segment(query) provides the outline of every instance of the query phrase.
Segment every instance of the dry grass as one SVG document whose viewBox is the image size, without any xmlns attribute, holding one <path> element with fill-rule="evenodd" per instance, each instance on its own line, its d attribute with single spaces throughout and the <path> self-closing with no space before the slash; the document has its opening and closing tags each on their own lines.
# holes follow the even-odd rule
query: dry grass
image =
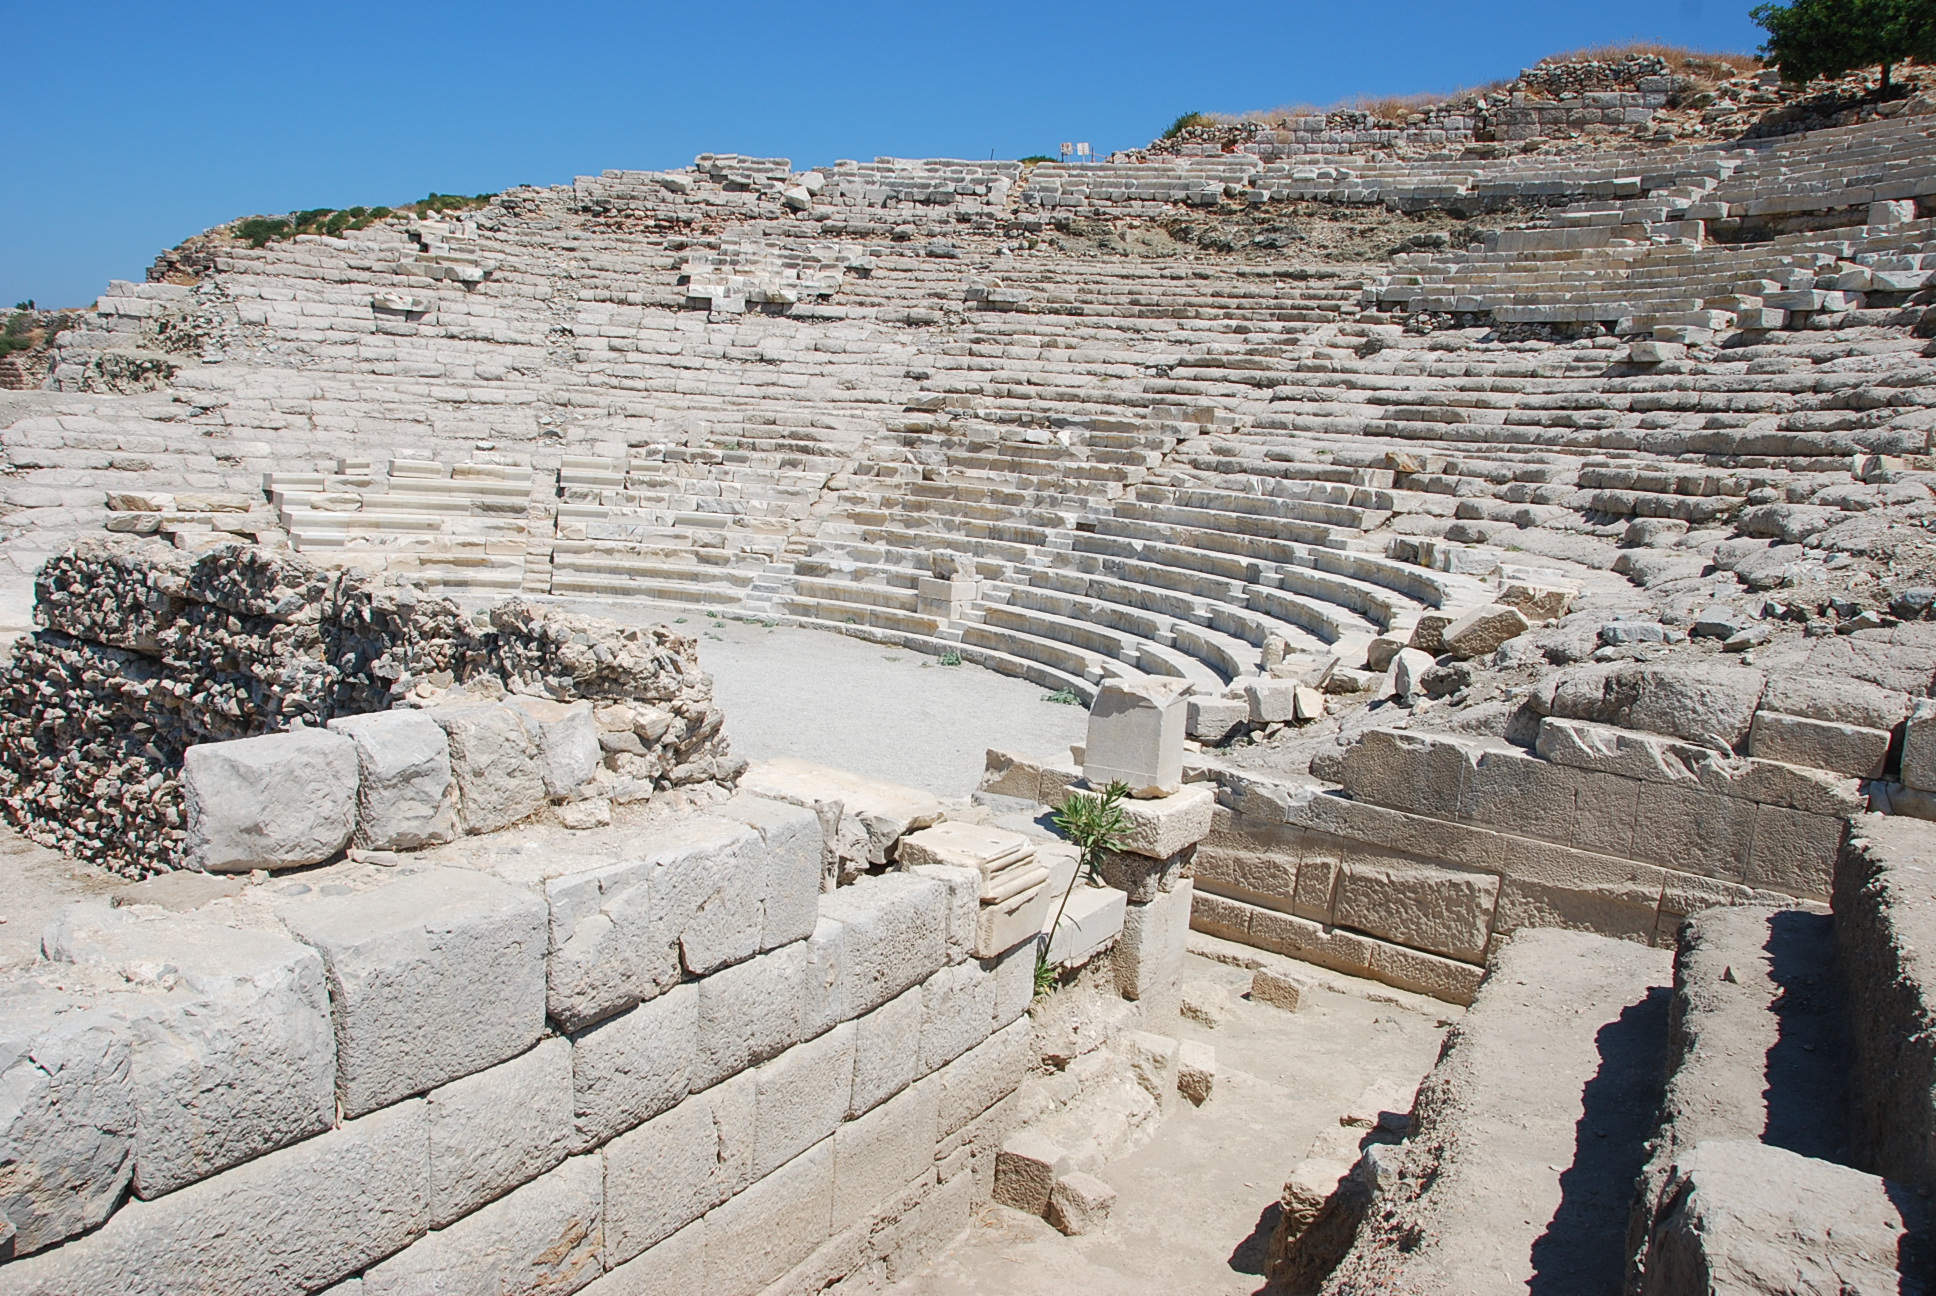
<svg viewBox="0 0 1936 1296">
<path fill-rule="evenodd" d="M 1650 56 L 1661 58 L 1672 73 L 1695 78 L 1720 79 L 1759 70 L 1764 65 L 1759 57 L 1752 54 L 1698 51 L 1683 47 L 1650 42 L 1633 41 L 1586 48 L 1543 58 L 1539 63 L 1594 62 L 1617 63 L 1628 58 Z"/>
</svg>

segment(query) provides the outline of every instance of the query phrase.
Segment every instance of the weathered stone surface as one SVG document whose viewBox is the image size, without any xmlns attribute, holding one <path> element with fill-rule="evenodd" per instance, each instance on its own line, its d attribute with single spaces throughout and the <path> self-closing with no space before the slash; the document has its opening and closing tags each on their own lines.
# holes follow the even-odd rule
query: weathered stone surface
<svg viewBox="0 0 1936 1296">
<path fill-rule="evenodd" d="M 688 983 L 574 1034 L 571 1040 L 575 1132 L 574 1150 L 595 1146 L 676 1105 L 689 1091 L 699 1044 L 700 987 Z"/>
<path fill-rule="evenodd" d="M 1436 666 L 1436 660 L 1426 652 L 1413 648 L 1404 648 L 1393 656 L 1388 672 L 1388 682 L 1391 693 L 1401 701 L 1409 702 L 1421 694 L 1424 675 Z"/>
<path fill-rule="evenodd" d="M 812 1033 L 805 1027 L 808 981 L 808 942 L 798 942 L 707 976 L 698 983 L 698 1046 L 690 1081 L 692 1091 L 702 1090 L 782 1051 Z"/>
<path fill-rule="evenodd" d="M 345 1112 L 355 1116 L 516 1056 L 535 1043 L 544 1026 L 545 905 L 530 893 L 468 870 L 436 869 L 397 879 L 373 890 L 349 895 L 305 897 L 282 904 L 278 913 L 292 933 L 321 952 L 327 968 L 337 1039 L 337 1093 Z"/>
<path fill-rule="evenodd" d="M 609 1143 L 602 1150 L 606 1170 L 605 1221 L 608 1266 L 619 1265 L 678 1232 L 751 1183 L 756 1121 L 755 1075 L 747 1073 L 696 1095 Z"/>
<path fill-rule="evenodd" d="M 1187 879 L 1148 904 L 1127 906 L 1115 958 L 1118 991 L 1127 999 L 1148 1000 L 1175 1009 L 1177 982 L 1186 949 L 1193 886 Z"/>
<path fill-rule="evenodd" d="M 1705 747 L 1586 722 L 1549 718 L 1541 721 L 1536 750 L 1542 758 L 1561 764 L 1656 784 L 1679 786 L 1721 796 L 1795 809 L 1814 815 L 1845 817 L 1860 813 L 1863 803 L 1857 784 L 1846 778 L 1763 761 L 1734 759 Z"/>
<path fill-rule="evenodd" d="M 841 1126 L 834 1137 L 834 1183 L 832 1225 L 835 1231 L 850 1226 L 892 1199 L 898 1191 L 932 1169 L 935 1153 L 939 1086 L 930 1079 L 909 1088 L 865 1115 Z"/>
<path fill-rule="evenodd" d="M 625 1264 L 616 1266 L 584 1289 L 588 1296 L 684 1296 L 704 1290 L 705 1226 L 703 1220 L 697 1220 Z"/>
<path fill-rule="evenodd" d="M 348 738 L 324 731 L 306 729 L 191 747 L 184 757 L 182 783 L 187 829 L 183 855 L 189 866 L 216 873 L 289 868 L 329 859 L 344 847 L 355 824 L 359 765 L 355 746 Z"/>
<path fill-rule="evenodd" d="M 923 988 L 917 985 L 857 1020 L 852 1098 L 848 1116 L 860 1116 L 903 1089 L 921 1075 L 921 1051 L 908 1045 L 920 1039 L 923 1014 Z"/>
<path fill-rule="evenodd" d="M 10 1227 L 15 1254 L 35 1252 L 102 1222 L 127 1190 L 134 1168 L 137 1106 L 131 1075 L 132 1043 L 128 1029 L 106 1008 L 92 1006 L 78 996 L 32 982 L 19 982 L 0 990 L 0 1084 L 9 1101 L 0 1110 L 0 1218 Z"/>
<path fill-rule="evenodd" d="M 573 1052 L 566 1039 L 552 1038 L 542 1041 L 525 1054 L 432 1090 L 427 1096 L 430 1149 L 430 1226 L 440 1229 L 563 1162 L 573 1142 Z"/>
<path fill-rule="evenodd" d="M 449 743 L 452 772 L 458 791 L 459 818 L 466 833 L 483 833 L 499 830 L 538 812 L 547 800 L 543 766 L 535 725 L 516 707 L 495 703 L 469 703 L 431 707 L 424 712 L 444 730 Z"/>
<path fill-rule="evenodd" d="M 1047 1220 L 1059 1231 L 1070 1237 L 1102 1232 L 1106 1226 L 1117 1195 L 1113 1187 L 1092 1175 L 1077 1170 L 1059 1178 L 1051 1191 L 1047 1213 Z"/>
<path fill-rule="evenodd" d="M 545 1296 L 575 1292 L 601 1274 L 603 1169 L 598 1156 L 574 1157 L 495 1202 L 426 1237 L 364 1272 L 362 1296 L 436 1296 L 448 1292 L 495 1292 L 510 1296 Z"/>
<path fill-rule="evenodd" d="M 1786 1291 L 1893 1292 L 1903 1289 L 1900 1257 L 1914 1242 L 1906 1236 L 1921 1222 L 1906 1220 L 1898 1202 L 1915 1198 L 1874 1176 L 1753 1140 L 1712 1140 L 1696 1146 L 1677 1159 L 1665 1193 L 1672 1206 L 1654 1226 L 1646 1254 L 1642 1296 L 1679 1296 L 1683 1293 L 1752 1293 Z"/>
<path fill-rule="evenodd" d="M 1621 663 L 1569 667 L 1541 681 L 1531 696 L 1532 705 L 1543 715 L 1651 731 L 1702 744 L 1714 742 L 1736 749 L 1745 738 L 1766 686 L 1766 675 L 1754 668 L 1706 663 Z"/>
<path fill-rule="evenodd" d="M 806 1257 L 831 1233 L 835 1154 L 833 1140 L 825 1140 L 712 1212 L 707 1221 L 705 1290 L 709 1296 L 752 1296 Z"/>
<path fill-rule="evenodd" d="M 1268 968 L 1259 968 L 1253 974 L 1249 994 L 1254 1002 L 1266 1003 L 1281 1009 L 1294 1012 L 1299 1008 L 1304 994 L 1308 988 L 1303 981 Z"/>
<path fill-rule="evenodd" d="M 369 849 L 407 849 L 449 841 L 457 835 L 456 801 L 447 740 L 442 729 L 421 711 L 397 710 L 331 720 L 327 727 L 354 740 L 360 775 L 357 795 L 356 844 Z"/>
<path fill-rule="evenodd" d="M 1033 943 L 1041 934 L 1052 910 L 1061 897 L 1051 885 L 1042 884 L 1001 902 L 978 906 L 976 933 L 971 952 L 978 958 L 995 958 L 1026 943 Z"/>
<path fill-rule="evenodd" d="M 762 1178 L 832 1133 L 846 1116 L 851 1103 L 858 1027 L 848 1021 L 814 1039 L 798 1044 L 758 1067 L 757 1074 L 757 1125 L 753 1171 L 755 1178 Z"/>
<path fill-rule="evenodd" d="M 1492 603 L 1473 608 L 1445 627 L 1440 634 L 1445 652 L 1466 658 L 1482 657 L 1489 654 L 1530 628 L 1530 622 L 1519 608 L 1501 603 Z"/>
<path fill-rule="evenodd" d="M 1193 1105 L 1200 1106 L 1213 1095 L 1217 1071 L 1216 1050 L 1198 1041 L 1184 1040 L 1179 1049 L 1177 1083 L 1178 1092 Z"/>
<path fill-rule="evenodd" d="M 889 862 L 894 844 L 903 834 L 939 823 L 945 816 L 944 806 L 931 794 L 793 758 L 776 758 L 752 763 L 738 781 L 742 791 L 811 809 L 816 803 L 841 802 L 846 813 L 857 816 L 867 830 L 869 862 L 878 865 Z"/>
<path fill-rule="evenodd" d="M 137 1108 L 133 1188 L 139 1197 L 155 1197 L 289 1143 L 331 1129 L 336 1115 L 335 1043 L 322 959 L 316 951 L 278 934 L 227 927 L 198 916 L 139 913 L 89 904 L 65 909 L 42 938 L 49 959 L 88 966 L 126 983 L 130 992 L 116 997 L 116 1013 L 128 1022 L 134 1046 L 129 1078 Z"/>
<path fill-rule="evenodd" d="M 1083 772 L 1091 786 L 1098 789 L 1121 780 L 1135 797 L 1167 796 L 1181 788 L 1183 745 L 1188 718 L 1186 693 L 1181 681 L 1145 677 L 1134 682 L 1108 680 L 1098 689 L 1090 713 Z"/>
<path fill-rule="evenodd" d="M 759 949 L 770 950 L 810 935 L 817 921 L 821 879 L 821 833 L 818 819 L 810 809 L 741 792 L 715 811 L 721 817 L 744 823 L 761 834 L 765 848 L 765 876 L 759 889 L 762 901 L 762 925 Z"/>
<path fill-rule="evenodd" d="M 1749 753 L 1756 758 L 1829 770 L 1858 778 L 1873 778 L 1882 775 L 1891 741 L 1890 731 L 1790 715 L 1763 708 L 1755 714 L 1749 738 Z"/>
<path fill-rule="evenodd" d="M 1901 782 L 1919 791 L 1936 792 L 1936 699 L 1919 699 L 1915 703 L 1906 725 L 1901 760 Z"/>
<path fill-rule="evenodd" d="M 537 733 L 541 772 L 547 794 L 553 798 L 564 798 L 592 777 L 599 767 L 602 755 L 591 702 L 583 701 L 567 704 L 523 695 L 513 695 L 505 700 L 524 714 Z"/>
<path fill-rule="evenodd" d="M 815 961 L 808 993 L 814 1031 L 868 1012 L 926 978 L 947 963 L 947 890 L 939 881 L 911 874 L 895 873 L 865 878 L 822 899 L 820 922 L 811 941 Z"/>
<path fill-rule="evenodd" d="M 1039 1132 L 1024 1130 L 1013 1135 L 1003 1144 L 996 1163 L 994 1199 L 1004 1205 L 1037 1216 L 1046 1215 L 1055 1181 L 1069 1168 L 1069 1154 L 1062 1146 Z"/>
<path fill-rule="evenodd" d="M 1120 802 L 1127 823 L 1120 850 L 1164 860 L 1202 840 L 1209 833 L 1215 802 L 1215 787 L 1208 784 L 1193 784 L 1163 798 Z"/>
<path fill-rule="evenodd" d="M 1492 923 L 1492 913 L 1500 885 L 1499 878 L 1485 873 L 1453 870 L 1368 849 L 1350 854 L 1337 884 L 1334 913 L 1337 923 L 1413 947 L 1469 962 L 1482 962 Z"/>
<path fill-rule="evenodd" d="M 0 1292 L 8 1296 L 91 1296 L 95 1293 L 124 1293 L 130 1296 L 175 1296 L 183 1292 L 244 1292 L 291 1296 L 317 1291 L 404 1247 L 426 1231 L 429 1188 L 429 1142 L 424 1101 L 408 1100 L 148 1202 L 129 1202 L 99 1231 L 57 1249 L 0 1267 Z"/>
</svg>

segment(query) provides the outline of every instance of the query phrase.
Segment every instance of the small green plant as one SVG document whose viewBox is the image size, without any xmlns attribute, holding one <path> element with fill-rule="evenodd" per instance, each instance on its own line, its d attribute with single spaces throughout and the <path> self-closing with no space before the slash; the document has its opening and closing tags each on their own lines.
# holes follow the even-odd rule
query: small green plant
<svg viewBox="0 0 1936 1296">
<path fill-rule="evenodd" d="M 674 618 L 674 624 L 684 624 L 687 622 L 687 618 L 683 617 L 678 617 Z"/>
<path fill-rule="evenodd" d="M 1034 997 L 1039 998 L 1054 990 L 1059 980 L 1059 970 L 1045 961 L 1038 961 L 1034 974 Z"/>
<path fill-rule="evenodd" d="M 1171 139 L 1180 135 L 1184 130 L 1196 127 L 1209 126 L 1213 124 L 1213 119 L 1201 112 L 1191 111 L 1179 115 L 1162 135 L 1162 139 Z"/>
<path fill-rule="evenodd" d="M 1019 161 L 1024 165 L 1032 165 L 1051 162 L 1054 159 L 1047 155 L 1036 154 L 1023 157 Z"/>
<path fill-rule="evenodd" d="M 1082 698 L 1072 690 L 1064 688 L 1045 694 L 1043 700 L 1048 702 L 1067 705 L 1082 705 Z"/>
<path fill-rule="evenodd" d="M 939 664 L 943 666 L 960 666 L 962 662 L 961 654 L 957 651 L 949 650 L 942 653 L 939 658 Z"/>
<path fill-rule="evenodd" d="M 1045 968 L 1051 983 L 1056 973 L 1048 963 L 1048 950 L 1078 879 L 1100 885 L 1102 858 L 1109 852 L 1119 848 L 1129 832 L 1129 823 L 1121 803 L 1131 794 L 1127 784 L 1114 780 L 1099 792 L 1071 791 L 1054 812 L 1052 822 L 1066 839 L 1080 848 L 1077 870 L 1072 874 L 1047 935 L 1039 939 L 1035 977 L 1038 993 L 1044 982 Z"/>
</svg>

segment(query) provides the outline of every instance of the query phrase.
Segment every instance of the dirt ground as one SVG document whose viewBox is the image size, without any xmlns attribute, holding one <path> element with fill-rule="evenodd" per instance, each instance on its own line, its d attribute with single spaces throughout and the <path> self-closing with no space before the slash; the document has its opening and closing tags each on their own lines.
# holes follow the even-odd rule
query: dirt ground
<svg viewBox="0 0 1936 1296">
<path fill-rule="evenodd" d="M 1294 1014 L 1241 996 L 1252 973 L 1191 953 L 1182 980 L 1220 984 L 1230 989 L 1229 1018 L 1216 1028 L 1182 1020 L 1176 1033 L 1215 1047 L 1219 1070 L 1213 1095 L 1200 1109 L 1180 1101 L 1150 1142 L 1099 1172 L 1119 1193 L 1104 1233 L 1066 1238 L 1042 1220 L 993 1203 L 980 1211 L 970 1228 L 927 1268 L 892 1289 L 899 1296 L 1247 1296 L 1262 1289 L 1265 1252 L 1284 1178 L 1314 1147 L 1349 1143 L 1365 1131 L 1343 1128 L 1339 1120 L 1373 1087 L 1412 1089 L 1434 1063 L 1445 1029 L 1461 1009 L 1293 964 L 1314 985 Z M 1216 944 L 1197 937 L 1197 948 Z"/>
</svg>

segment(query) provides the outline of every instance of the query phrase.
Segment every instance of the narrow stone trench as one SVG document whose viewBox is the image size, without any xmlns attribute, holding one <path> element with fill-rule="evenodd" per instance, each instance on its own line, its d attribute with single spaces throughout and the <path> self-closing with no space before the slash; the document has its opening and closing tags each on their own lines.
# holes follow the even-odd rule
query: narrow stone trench
<svg viewBox="0 0 1936 1296">
<path fill-rule="evenodd" d="M 1175 1033 L 1214 1046 L 1219 1061 L 1215 1092 L 1200 1109 L 1179 1100 L 1150 1141 L 1097 1173 L 1119 1193 L 1104 1232 L 1066 1238 L 1041 1220 L 992 1202 L 975 1216 L 971 1228 L 930 1264 L 892 1289 L 899 1296 L 1066 1296 L 1105 1291 L 1117 1296 L 1248 1296 L 1262 1290 L 1267 1247 L 1283 1182 L 1297 1163 L 1315 1152 L 1356 1145 L 1367 1129 L 1342 1123 L 1390 1100 L 1365 1101 L 1370 1094 L 1409 1093 L 1432 1065 L 1445 1032 L 1461 1009 L 1367 983 L 1320 973 L 1294 1013 L 1245 997 L 1252 973 L 1191 952 L 1182 975 L 1183 985 L 1209 983 L 1228 989 L 1227 1017 L 1215 1028 L 1184 1018 Z"/>
</svg>

